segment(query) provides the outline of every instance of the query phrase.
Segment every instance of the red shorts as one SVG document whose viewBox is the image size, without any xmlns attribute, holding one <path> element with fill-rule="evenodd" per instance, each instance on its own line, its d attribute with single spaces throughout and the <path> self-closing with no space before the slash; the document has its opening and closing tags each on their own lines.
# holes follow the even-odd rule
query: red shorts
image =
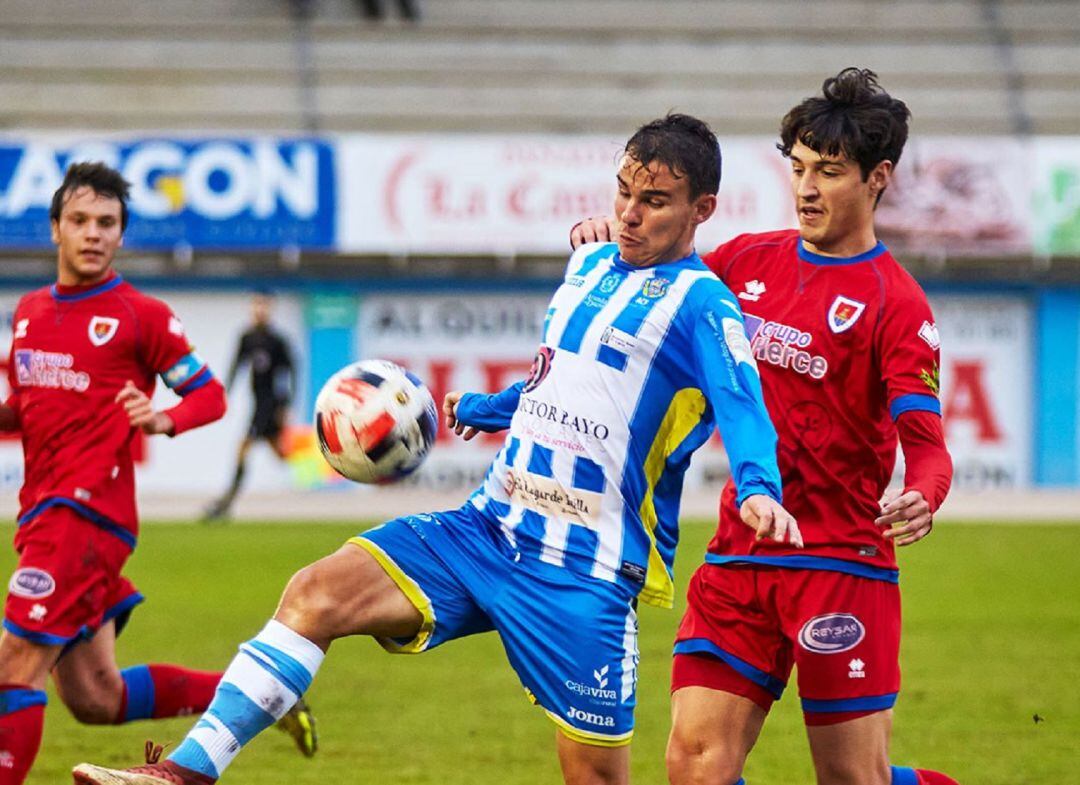
<svg viewBox="0 0 1080 785">
<path fill-rule="evenodd" d="M 119 573 L 132 550 L 129 545 L 65 506 L 52 506 L 18 528 L 14 546 L 19 555 L 18 566 L 9 583 L 4 615 L 4 628 L 13 634 L 34 642 L 49 645 L 65 645 L 90 637 L 106 622 L 116 618 L 119 630 L 132 608 L 144 599 L 133 584 Z"/>
<path fill-rule="evenodd" d="M 748 697 L 766 710 L 782 694 L 794 663 L 798 665 L 798 689 L 808 724 L 831 724 L 893 707 L 900 684 L 899 651 L 901 621 L 899 588 L 895 583 L 830 571 L 757 566 L 704 564 L 691 578 L 688 607 L 677 634 L 672 690 L 699 685 Z"/>
</svg>

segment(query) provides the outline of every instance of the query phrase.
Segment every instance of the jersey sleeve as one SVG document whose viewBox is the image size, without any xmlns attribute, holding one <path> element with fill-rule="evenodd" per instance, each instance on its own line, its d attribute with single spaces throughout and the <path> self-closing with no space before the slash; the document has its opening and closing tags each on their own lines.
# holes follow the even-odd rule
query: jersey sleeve
<svg viewBox="0 0 1080 785">
<path fill-rule="evenodd" d="M 781 480 L 776 458 L 777 436 L 764 403 L 759 375 L 746 334 L 742 314 L 733 297 L 718 293 L 709 297 L 694 322 L 693 337 L 694 370 L 699 385 L 711 407 L 727 451 L 739 505 L 750 495 L 763 494 L 782 502 Z"/>
<path fill-rule="evenodd" d="M 887 292 L 884 307 L 875 335 L 875 348 L 881 371 L 889 413 L 894 421 L 903 413 L 911 411 L 925 411 L 941 416 L 939 393 L 940 342 L 934 318 L 924 292 L 912 281 L 909 291 Z"/>
<path fill-rule="evenodd" d="M 160 375 L 165 385 L 179 395 L 183 396 L 206 385 L 214 378 L 208 366 L 194 350 L 188 340 L 182 323 L 166 304 L 148 297 L 143 306 L 140 321 L 140 349 L 142 362 L 152 373 Z"/>
<path fill-rule="evenodd" d="M 510 427 L 513 415 L 517 408 L 524 382 L 518 382 L 501 392 L 494 394 L 465 393 L 457 403 L 456 418 L 465 425 L 487 432 L 496 432 Z"/>
</svg>

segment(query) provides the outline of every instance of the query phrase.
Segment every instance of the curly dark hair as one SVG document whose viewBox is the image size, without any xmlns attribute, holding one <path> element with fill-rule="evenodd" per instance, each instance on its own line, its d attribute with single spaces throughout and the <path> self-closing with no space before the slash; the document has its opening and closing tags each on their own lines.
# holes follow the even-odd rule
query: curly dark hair
<svg viewBox="0 0 1080 785">
<path fill-rule="evenodd" d="M 822 95 L 807 98 L 789 111 L 781 122 L 779 149 L 785 157 L 789 156 L 794 145 L 801 142 L 819 154 L 833 156 L 843 155 L 859 164 L 863 181 L 867 180 L 870 173 L 881 161 L 887 160 L 897 165 L 907 138 L 910 112 L 903 102 L 890 96 L 879 84 L 877 75 L 872 70 L 849 67 L 823 82 Z"/>
<path fill-rule="evenodd" d="M 706 123 L 686 114 L 670 113 L 664 117 L 657 119 L 640 127 L 625 145 L 624 151 L 643 167 L 655 162 L 663 164 L 678 178 L 688 177 L 691 200 L 703 194 L 716 194 L 719 189 L 721 174 L 721 151 L 715 135 Z"/>
<path fill-rule="evenodd" d="M 63 181 L 52 197 L 49 214 L 51 221 L 59 221 L 63 205 L 67 198 L 79 188 L 88 187 L 100 196 L 119 199 L 121 206 L 121 231 L 125 231 L 128 221 L 128 202 L 130 185 L 118 171 L 99 161 L 74 163 L 68 167 Z"/>
</svg>

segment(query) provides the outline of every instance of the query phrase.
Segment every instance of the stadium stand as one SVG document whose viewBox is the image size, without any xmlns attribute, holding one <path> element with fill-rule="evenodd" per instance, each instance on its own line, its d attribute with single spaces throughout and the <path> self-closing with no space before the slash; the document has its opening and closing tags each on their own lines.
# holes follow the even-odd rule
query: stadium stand
<svg viewBox="0 0 1080 785">
<path fill-rule="evenodd" d="M 391 16 L 379 21 L 365 20 L 351 0 L 320 0 L 308 18 L 284 0 L 58 1 L 5 0 L 0 26 L 0 128 L 314 130 L 620 132 L 643 115 L 673 107 L 709 118 L 726 133 L 770 133 L 796 90 L 815 91 L 820 75 L 854 63 L 877 69 L 913 108 L 918 133 L 1068 133 L 1080 126 L 1080 94 L 1075 89 L 1080 68 L 1080 14 L 1074 1 L 955 0 L 878 3 L 826 0 L 812 6 L 791 0 L 667 1 L 639 0 L 429 0 L 419 24 Z"/>
</svg>

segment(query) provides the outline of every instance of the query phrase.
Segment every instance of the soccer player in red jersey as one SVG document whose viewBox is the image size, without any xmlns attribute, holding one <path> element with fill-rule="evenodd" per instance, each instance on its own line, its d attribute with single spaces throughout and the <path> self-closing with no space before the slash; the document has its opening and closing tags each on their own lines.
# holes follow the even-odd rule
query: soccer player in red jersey
<svg viewBox="0 0 1080 785">
<path fill-rule="evenodd" d="M 893 173 L 907 137 L 908 109 L 881 88 L 872 72 L 851 68 L 824 82 L 823 95 L 802 101 L 782 119 L 780 151 L 789 159 L 799 229 L 736 237 L 703 258 L 739 297 L 770 414 L 776 426 L 785 505 L 797 520 L 806 546 L 802 550 L 758 536 L 739 519 L 730 481 L 721 496 L 719 527 L 703 565 L 691 579 L 688 609 L 677 636 L 673 672 L 673 727 L 666 756 L 673 785 L 736 785 L 773 701 L 781 696 L 794 663 L 798 665 L 798 686 L 819 785 L 948 785 L 955 781 L 937 772 L 891 766 L 888 753 L 893 708 L 899 688 L 900 599 L 894 545 L 908 545 L 925 537 L 951 483 L 952 467 L 944 440 L 938 395 L 939 338 L 925 293 L 874 235 L 874 210 Z M 600 219 L 583 222 L 571 232 L 574 244 L 597 240 L 619 230 L 619 224 Z M 882 499 L 893 469 L 898 438 L 907 460 L 903 492 Z"/>
<path fill-rule="evenodd" d="M 15 310 L 9 369 L 10 397 L 0 408 L 0 429 L 21 431 L 26 466 L 15 545 L 20 561 L 9 583 L 0 642 L 0 785 L 22 783 L 38 751 L 42 730 L 46 680 L 51 671 L 59 696 L 78 720 L 97 725 L 186 714 L 203 710 L 211 700 L 220 675 L 160 663 L 117 669 L 114 640 L 143 596 L 120 572 L 135 545 L 138 532 L 132 451 L 136 433 L 176 435 L 221 418 L 226 407 L 224 389 L 190 346 L 182 325 L 165 303 L 143 294 L 122 279 L 111 267 L 126 227 L 128 185 L 119 173 L 101 164 L 73 164 L 53 199 L 50 212 L 53 240 L 59 249 L 57 283 L 24 296 Z M 173 408 L 156 412 L 150 399 L 158 375 L 182 400 Z"/>
</svg>

